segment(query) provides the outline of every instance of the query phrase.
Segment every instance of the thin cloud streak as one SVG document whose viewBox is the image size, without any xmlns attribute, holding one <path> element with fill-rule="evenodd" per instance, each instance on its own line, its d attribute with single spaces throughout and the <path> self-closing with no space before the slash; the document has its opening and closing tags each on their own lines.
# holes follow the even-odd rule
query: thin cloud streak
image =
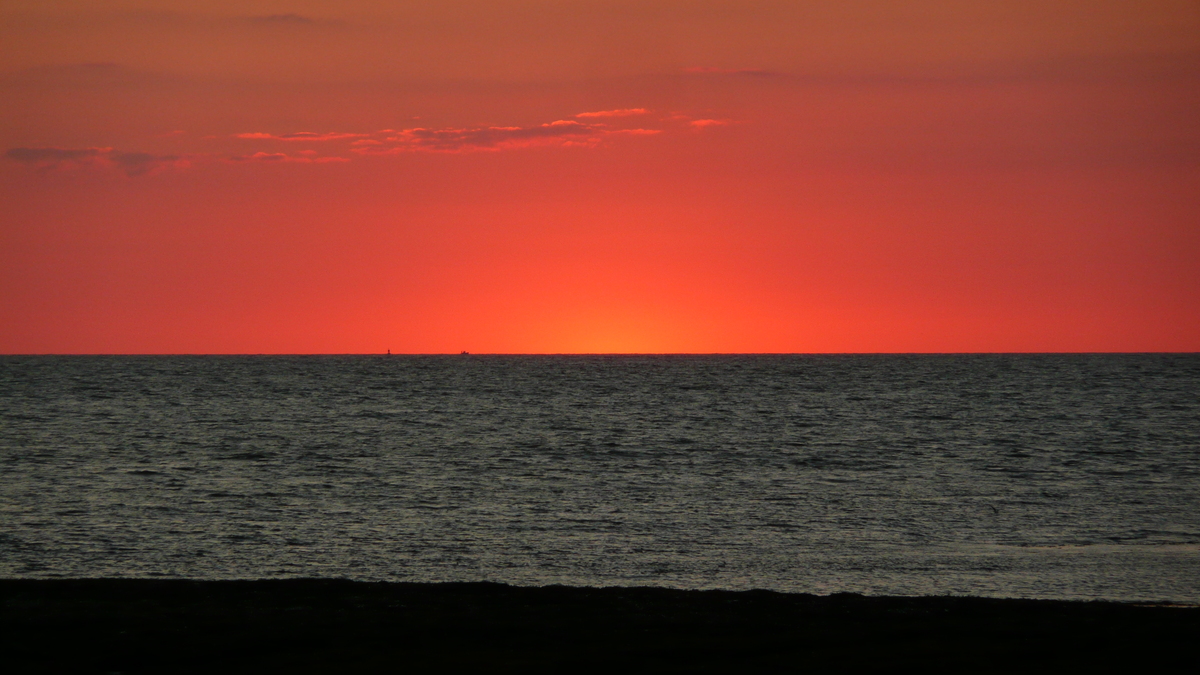
<svg viewBox="0 0 1200 675">
<path fill-rule="evenodd" d="M 659 129 L 636 128 L 632 129 L 614 129 L 602 122 L 584 122 L 573 120 L 557 120 L 552 122 L 530 126 L 497 126 L 466 128 L 432 128 L 420 127 L 405 129 L 386 137 L 386 141 L 395 145 L 384 147 L 369 140 L 354 141 L 352 151 L 361 154 L 395 154 L 407 152 L 440 152 L 449 153 L 510 150 L 542 146 L 571 147 L 596 147 L 604 137 L 612 135 L 655 135 L 663 132 Z M 579 113 L 573 117 L 587 119 L 628 117 L 649 114 L 646 108 L 631 108 Z"/>
<path fill-rule="evenodd" d="M 330 132 L 326 133 L 306 132 L 297 132 L 285 134 L 273 134 L 261 132 L 235 134 L 235 138 L 251 140 L 273 140 L 294 142 L 303 141 L 320 142 L 353 138 L 361 138 L 368 135 L 361 133 L 350 133 Z"/>
<path fill-rule="evenodd" d="M 180 155 L 155 155 L 150 153 L 134 152 L 114 152 L 108 155 L 108 159 L 130 176 L 138 176 L 169 167 L 186 168 L 190 163 Z"/>
<path fill-rule="evenodd" d="M 374 133 L 328 132 L 321 133 L 304 131 L 279 134 L 264 132 L 237 133 L 231 137 L 244 141 L 303 142 L 346 141 L 345 149 L 360 155 L 383 155 L 413 152 L 456 153 L 475 152 L 491 152 L 538 147 L 597 147 L 606 136 L 651 136 L 663 133 L 663 129 L 645 128 L 614 128 L 607 122 L 560 119 L 551 122 L 529 126 L 499 126 L 456 128 L 414 127 L 398 131 L 389 129 Z M 307 149 L 290 154 L 263 149 L 241 154 L 217 154 L 205 153 L 184 155 L 121 151 L 108 147 L 71 148 L 51 147 L 14 147 L 4 153 L 5 158 L 42 170 L 52 170 L 84 167 L 115 168 L 132 177 L 153 173 L 166 168 L 187 168 L 195 160 L 248 164 L 294 163 L 305 164 L 341 163 L 352 161 L 347 156 L 317 156 L 317 150 Z M 586 119 L 615 119 L 645 115 L 649 112 L 645 107 L 583 112 L 572 117 Z M 726 122 L 715 120 L 695 120 L 690 123 L 697 127 Z M 168 136 L 178 136 L 183 132 L 173 132 Z"/>
<path fill-rule="evenodd" d="M 648 114 L 648 110 L 644 108 L 631 108 L 627 109 L 619 109 L 580 113 L 575 115 L 576 118 L 599 118 L 635 116 Z"/>
<path fill-rule="evenodd" d="M 297 163 L 310 164 L 333 163 L 342 163 L 351 161 L 347 158 L 336 156 L 317 157 L 297 156 L 292 156 L 285 153 L 270 153 L 261 151 L 248 155 L 237 155 L 228 157 L 228 161 L 239 163 L 253 162 L 262 163 Z"/>
<path fill-rule="evenodd" d="M 51 147 L 32 148 L 19 147 L 10 149 L 4 154 L 8 158 L 44 170 L 52 170 L 79 167 L 116 167 L 132 178 L 167 168 L 185 168 L 190 166 L 189 159 L 179 155 L 158 155 L 150 153 L 117 151 L 112 148 L 94 148 L 71 149 Z"/>
<path fill-rule="evenodd" d="M 344 28 L 349 25 L 345 20 L 321 17 L 315 17 L 294 13 L 277 13 L 273 14 L 239 17 L 233 20 L 235 23 L 266 31 L 311 31 Z"/>
<path fill-rule="evenodd" d="M 683 68 L 684 73 L 694 74 L 717 75 L 740 75 L 771 76 L 778 75 L 778 73 L 758 68 L 724 68 L 700 66 Z"/>
<path fill-rule="evenodd" d="M 5 156 L 16 161 L 29 164 L 45 164 L 50 165 L 62 163 L 79 162 L 94 159 L 111 152 L 113 148 L 101 148 L 67 149 L 50 147 L 36 148 L 17 147 L 9 149 L 5 154 Z"/>
<path fill-rule="evenodd" d="M 251 23 L 269 25 L 311 25 L 318 22 L 314 19 L 293 13 L 286 13 L 284 14 L 273 14 L 269 15 L 248 17 L 246 20 Z"/>
<path fill-rule="evenodd" d="M 365 147 L 356 148 L 355 152 L 366 154 L 390 154 L 413 151 L 447 152 L 493 151 L 547 145 L 555 145 L 564 147 L 593 146 L 605 131 L 601 125 L 585 124 L 571 120 L 559 120 L 554 122 L 528 127 L 517 127 L 450 128 L 444 129 L 416 128 L 404 130 L 385 140 L 399 144 L 385 149 Z"/>
</svg>

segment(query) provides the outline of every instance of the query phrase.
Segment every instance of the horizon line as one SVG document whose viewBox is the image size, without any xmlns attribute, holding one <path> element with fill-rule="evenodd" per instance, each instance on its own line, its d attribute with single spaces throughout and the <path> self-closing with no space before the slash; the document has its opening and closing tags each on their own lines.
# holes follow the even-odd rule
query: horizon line
<svg viewBox="0 0 1200 675">
<path fill-rule="evenodd" d="M 185 356 L 206 357 L 253 357 L 350 356 L 400 357 L 435 356 L 564 356 L 568 357 L 597 356 L 619 357 L 650 356 L 874 356 L 1001 355 L 1145 355 L 1158 354 L 1191 355 L 1200 354 L 1200 350 L 1161 350 L 1127 351 L 1084 350 L 1080 351 L 916 351 L 772 352 L 394 352 L 143 352 L 22 352 L 0 353 L 0 357 L 38 357 L 57 356 L 104 357 L 181 357 Z"/>
</svg>

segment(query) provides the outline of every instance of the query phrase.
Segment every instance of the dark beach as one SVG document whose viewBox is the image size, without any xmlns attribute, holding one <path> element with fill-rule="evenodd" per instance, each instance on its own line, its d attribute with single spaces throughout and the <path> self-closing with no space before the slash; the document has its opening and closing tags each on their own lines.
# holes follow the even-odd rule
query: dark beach
<svg viewBox="0 0 1200 675">
<path fill-rule="evenodd" d="M 89 580 L 0 580 L 0 641 L 7 672 L 202 673 L 432 672 L 449 671 L 500 672 L 642 671 L 678 672 L 890 670 L 908 665 L 924 672 L 1052 672 L 1194 665 L 1195 644 L 1200 644 L 1200 608 L 1164 605 L 952 597 L 869 597 L 852 594 L 821 596 L 769 592 L 693 591 L 647 588 L 517 587 L 486 583 L 439 584 L 371 583 L 329 580 L 212 581 L 93 579 Z"/>
</svg>

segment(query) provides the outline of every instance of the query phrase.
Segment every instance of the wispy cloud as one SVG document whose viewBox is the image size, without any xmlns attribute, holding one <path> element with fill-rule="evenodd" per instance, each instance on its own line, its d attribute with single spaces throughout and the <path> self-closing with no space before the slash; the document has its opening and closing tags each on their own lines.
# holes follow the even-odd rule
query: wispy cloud
<svg viewBox="0 0 1200 675">
<path fill-rule="evenodd" d="M 281 14 L 276 14 L 248 17 L 246 20 L 252 23 L 267 25 L 311 25 L 318 22 L 314 19 L 293 13 L 285 13 Z"/>
<path fill-rule="evenodd" d="M 399 130 L 387 129 L 371 133 L 301 131 L 288 133 L 250 132 L 234 134 L 232 138 L 247 141 L 247 152 L 236 154 L 191 153 L 184 156 L 122 151 L 107 147 L 70 148 L 52 147 L 17 147 L 5 151 L 5 158 L 44 170 L 78 167 L 95 167 L 119 170 L 132 177 L 155 172 L 168 167 L 183 168 L 194 162 L 217 161 L 266 164 L 277 163 L 317 164 L 349 162 L 351 158 L 291 146 L 287 152 L 279 152 L 277 142 L 291 143 L 345 141 L 332 146 L 361 155 L 383 155 L 413 152 L 457 153 L 502 151 L 535 147 L 588 148 L 598 146 L 606 137 L 627 136 L 652 136 L 664 133 L 663 129 L 642 127 L 624 128 L 620 119 L 648 115 L 646 108 L 625 108 L 577 113 L 573 118 L 526 126 L 450 127 L 417 127 Z M 690 120 L 694 128 L 727 123 L 719 120 Z M 218 136 L 200 136 L 204 140 L 216 140 Z M 182 136 L 184 132 L 171 132 L 168 136 Z"/>
<path fill-rule="evenodd" d="M 395 131 L 390 130 L 382 142 L 371 139 L 354 140 L 352 151 L 363 155 L 393 154 L 407 152 L 443 152 L 447 153 L 508 150 L 541 146 L 564 147 L 595 147 L 607 136 L 622 135 L 647 136 L 662 133 L 662 129 L 644 128 L 614 128 L 609 122 L 599 121 L 645 115 L 650 112 L 644 108 L 628 108 L 585 112 L 574 115 L 574 119 L 562 119 L 547 123 L 528 126 L 497 126 L 462 128 L 440 128 L 418 127 Z"/>
<path fill-rule="evenodd" d="M 606 131 L 601 125 L 586 124 L 571 120 L 559 120 L 549 123 L 526 127 L 513 126 L 499 127 L 433 129 L 429 128 L 418 128 L 406 129 L 388 137 L 386 141 L 397 144 L 387 148 L 369 147 L 359 147 L 354 150 L 364 154 L 378 154 L 414 151 L 451 152 L 490 151 L 548 145 L 566 146 L 593 146 Z"/>
<path fill-rule="evenodd" d="M 368 134 L 332 132 L 323 133 L 309 132 L 299 132 L 283 134 L 273 134 L 260 132 L 234 134 L 236 138 L 243 139 L 256 140 L 299 141 L 328 141 L 364 137 Z"/>
<path fill-rule="evenodd" d="M 295 13 L 274 13 L 276 14 L 257 15 L 237 17 L 227 21 L 227 23 L 249 27 L 254 30 L 270 33 L 282 34 L 311 35 L 315 32 L 321 32 L 345 28 L 348 24 L 345 20 L 311 16 Z"/>
<path fill-rule="evenodd" d="M 112 148 L 65 149 L 52 147 L 34 148 L 18 147 L 7 150 L 5 156 L 11 159 L 28 164 L 49 165 L 71 162 L 81 162 L 90 161 L 111 152 Z"/>
<path fill-rule="evenodd" d="M 351 161 L 347 158 L 335 156 L 318 157 L 302 156 L 294 156 L 283 153 L 270 153 L 261 151 L 248 155 L 237 155 L 229 157 L 228 160 L 233 162 L 290 163 L 316 164 L 323 163 L 339 163 Z"/>
<path fill-rule="evenodd" d="M 687 73 L 694 74 L 723 75 L 747 75 L 768 76 L 779 74 L 772 71 L 756 68 L 725 68 L 701 66 L 695 66 L 682 69 Z"/>
<path fill-rule="evenodd" d="M 169 167 L 183 168 L 189 165 L 189 161 L 178 155 L 157 155 L 149 153 L 135 152 L 118 152 L 114 151 L 108 155 L 107 159 L 123 170 L 128 176 L 137 176 L 152 172 Z"/>
<path fill-rule="evenodd" d="M 132 177 L 151 173 L 168 167 L 183 168 L 191 163 L 181 155 L 159 155 L 150 153 L 117 151 L 112 148 L 90 148 L 72 149 L 49 147 L 34 148 L 18 147 L 9 149 L 4 155 L 8 158 L 29 165 L 48 170 L 75 167 L 92 166 L 99 167 L 115 167 Z"/>
<path fill-rule="evenodd" d="M 729 120 L 707 119 L 697 119 L 689 121 L 689 125 L 697 129 L 716 126 L 725 126 L 733 123 Z"/>
<path fill-rule="evenodd" d="M 648 110 L 644 108 L 630 108 L 626 109 L 619 109 L 580 113 L 574 116 L 577 118 L 601 118 L 634 116 L 647 114 Z"/>
</svg>

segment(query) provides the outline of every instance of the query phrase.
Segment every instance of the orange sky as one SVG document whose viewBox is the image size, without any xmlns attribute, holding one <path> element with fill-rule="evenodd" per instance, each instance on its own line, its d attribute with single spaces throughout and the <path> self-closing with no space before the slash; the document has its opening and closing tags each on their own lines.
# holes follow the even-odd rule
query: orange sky
<svg viewBox="0 0 1200 675">
<path fill-rule="evenodd" d="M 529 1 L 8 1 L 0 18 L 0 353 L 651 352 L 1200 351 L 1200 4 L 1193 0 L 1087 1 Z"/>
</svg>

